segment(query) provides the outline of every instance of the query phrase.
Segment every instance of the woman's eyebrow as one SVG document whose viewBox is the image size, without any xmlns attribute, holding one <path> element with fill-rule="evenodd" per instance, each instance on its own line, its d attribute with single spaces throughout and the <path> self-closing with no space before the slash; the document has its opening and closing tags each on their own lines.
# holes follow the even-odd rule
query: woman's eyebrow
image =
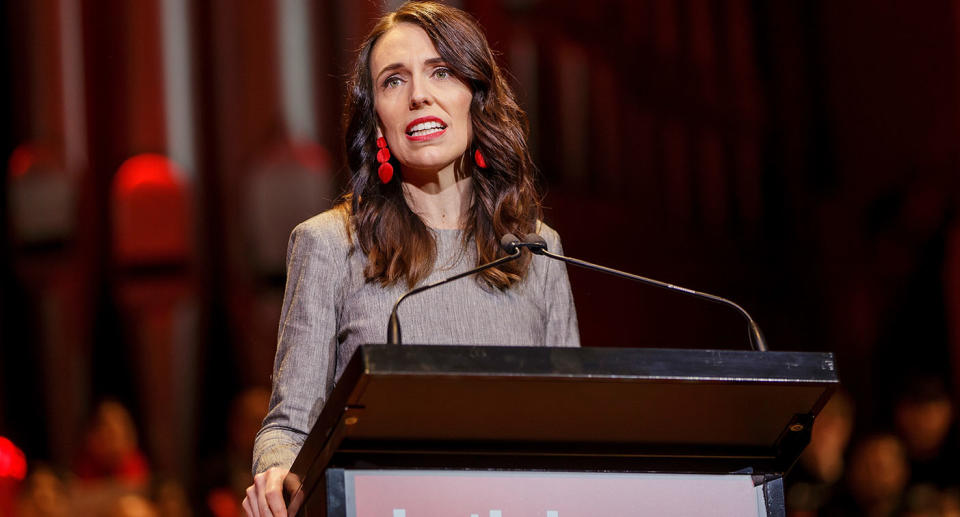
<svg viewBox="0 0 960 517">
<path fill-rule="evenodd" d="M 405 66 L 401 63 L 398 62 L 387 65 L 380 70 L 377 75 L 378 78 L 384 74 L 384 73 L 393 71 L 404 67 Z"/>
</svg>

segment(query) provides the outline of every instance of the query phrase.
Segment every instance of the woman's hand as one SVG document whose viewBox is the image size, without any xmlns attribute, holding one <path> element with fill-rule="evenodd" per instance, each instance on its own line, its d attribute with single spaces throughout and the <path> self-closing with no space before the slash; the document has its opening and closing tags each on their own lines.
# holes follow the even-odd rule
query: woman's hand
<svg viewBox="0 0 960 517">
<path fill-rule="evenodd" d="M 254 476 L 254 483 L 246 489 L 246 498 L 242 501 L 242 506 L 248 517 L 287 517 L 288 513 L 283 496 L 283 481 L 290 470 L 277 467 L 273 467 Z"/>
</svg>

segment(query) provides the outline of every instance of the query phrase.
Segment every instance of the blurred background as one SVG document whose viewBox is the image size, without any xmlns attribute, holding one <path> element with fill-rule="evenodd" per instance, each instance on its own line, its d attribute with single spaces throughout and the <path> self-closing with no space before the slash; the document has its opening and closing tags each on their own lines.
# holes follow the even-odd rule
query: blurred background
<svg viewBox="0 0 960 517">
<path fill-rule="evenodd" d="M 530 116 L 532 149 L 541 173 L 547 221 L 561 233 L 566 254 L 735 299 L 755 315 L 773 350 L 834 351 L 844 388 L 818 421 L 812 446 L 789 478 L 788 505 L 794 515 L 959 515 L 955 409 L 960 361 L 960 181 L 960 2 L 944 0 L 907 4 L 863 0 L 786 2 L 747 0 L 450 0 L 478 17 Z M 357 0 L 7 0 L 0 4 L 0 154 L 4 165 L 0 201 L 0 515 L 236 515 L 249 474 L 252 439 L 266 408 L 283 286 L 287 235 L 295 224 L 329 207 L 347 180 L 340 125 L 344 79 L 360 41 L 377 16 L 400 2 Z M 570 271 L 584 346 L 747 349 L 743 319 L 729 309 L 582 271 Z"/>
</svg>

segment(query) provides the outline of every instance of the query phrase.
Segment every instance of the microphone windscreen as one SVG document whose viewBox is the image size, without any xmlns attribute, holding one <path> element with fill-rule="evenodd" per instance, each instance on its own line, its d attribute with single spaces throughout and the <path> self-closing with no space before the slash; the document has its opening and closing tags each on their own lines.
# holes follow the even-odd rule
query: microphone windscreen
<svg viewBox="0 0 960 517">
<path fill-rule="evenodd" d="M 500 242 L 501 248 L 508 254 L 513 254 L 517 252 L 517 247 L 521 240 L 512 233 L 507 233 L 502 237 Z"/>
<path fill-rule="evenodd" d="M 539 234 L 535 233 L 530 233 L 526 235 L 524 240 L 527 245 L 528 249 L 535 253 L 542 251 L 549 250 L 546 242 Z"/>
</svg>

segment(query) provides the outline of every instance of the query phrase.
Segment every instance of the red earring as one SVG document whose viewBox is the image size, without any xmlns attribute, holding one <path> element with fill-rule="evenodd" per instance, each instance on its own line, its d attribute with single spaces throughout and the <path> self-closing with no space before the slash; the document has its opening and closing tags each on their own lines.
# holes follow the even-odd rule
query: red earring
<svg viewBox="0 0 960 517">
<path fill-rule="evenodd" d="M 475 162 L 478 167 L 482 168 L 486 168 L 487 166 L 485 162 L 485 160 L 479 148 L 475 151 L 474 158 Z"/>
<path fill-rule="evenodd" d="M 379 137 L 376 142 L 378 149 L 376 158 L 380 165 L 378 169 L 378 175 L 382 183 L 386 184 L 389 183 L 393 175 L 393 166 L 389 163 L 390 157 L 390 153 L 385 138 Z"/>
</svg>

